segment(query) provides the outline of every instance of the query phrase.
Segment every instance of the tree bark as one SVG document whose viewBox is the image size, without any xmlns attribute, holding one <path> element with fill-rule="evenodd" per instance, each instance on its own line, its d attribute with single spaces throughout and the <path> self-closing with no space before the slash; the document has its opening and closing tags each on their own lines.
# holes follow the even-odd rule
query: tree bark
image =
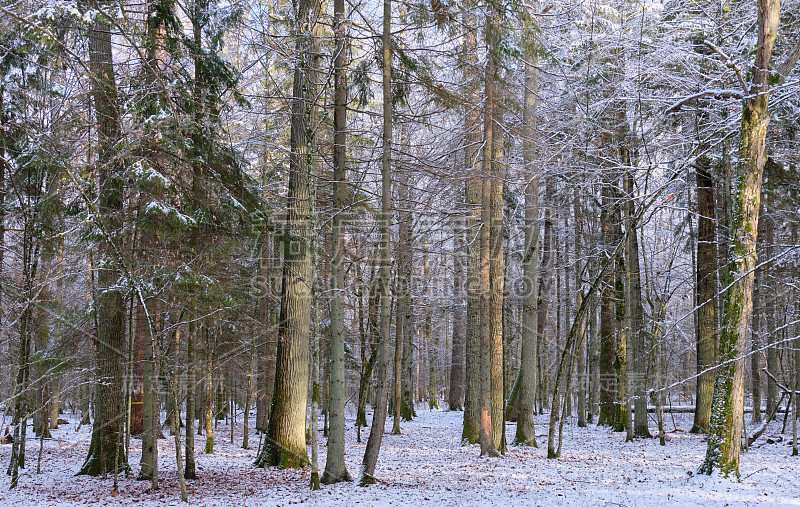
<svg viewBox="0 0 800 507">
<path fill-rule="evenodd" d="M 523 157 L 527 184 L 525 188 L 525 248 L 522 261 L 524 282 L 523 287 L 523 306 L 521 336 L 522 343 L 520 373 L 518 379 L 519 386 L 517 424 L 514 444 L 538 447 L 535 436 L 534 417 L 536 396 L 537 368 L 538 302 L 539 252 L 539 181 L 537 168 L 533 166 L 536 161 L 536 122 L 538 83 L 538 56 L 533 41 L 526 60 L 523 121 L 524 126 L 523 149 Z"/>
<path fill-rule="evenodd" d="M 587 408 L 586 404 L 587 390 L 586 358 L 587 348 L 587 317 L 583 316 L 579 322 L 577 341 L 577 395 L 578 427 L 587 427 Z M 585 288 L 583 283 L 581 266 L 582 258 L 583 224 L 583 216 L 578 187 L 575 187 L 573 197 L 573 208 L 575 228 L 575 256 L 576 260 L 575 277 L 575 284 L 577 296 L 577 308 L 582 307 Z"/>
<path fill-rule="evenodd" d="M 482 189 L 482 182 L 477 178 L 470 178 L 466 183 L 465 193 L 468 208 L 467 223 L 469 238 L 467 242 L 467 314 L 466 343 L 465 347 L 467 359 L 465 375 L 465 407 L 461 441 L 463 445 L 479 443 L 482 374 L 481 369 L 481 310 L 480 289 L 481 285 L 480 274 L 480 208 Z"/>
<path fill-rule="evenodd" d="M 96 409 L 91 441 L 88 455 L 78 474 L 96 475 L 112 473 L 128 468 L 122 437 L 124 416 L 123 397 L 123 371 L 125 343 L 125 306 L 121 291 L 117 288 L 118 268 L 113 261 L 116 257 L 115 242 L 121 239 L 116 233 L 119 225 L 117 215 L 122 208 L 123 169 L 116 147 L 122 136 L 113 61 L 110 24 L 103 14 L 96 17 L 90 36 L 89 45 L 90 69 L 95 78 L 91 80 L 98 136 L 98 216 L 102 222 L 102 238 L 97 248 L 106 262 L 98 266 L 97 320 L 98 324 L 96 346 L 97 358 Z M 93 1 L 93 7 L 99 9 L 102 5 Z"/>
<path fill-rule="evenodd" d="M 465 384 L 465 348 L 466 344 L 465 337 L 465 325 L 464 270 L 465 266 L 464 257 L 464 230 L 462 226 L 462 220 L 458 218 L 454 227 L 453 266 L 453 302 L 452 347 L 448 403 L 448 410 L 464 410 Z"/>
<path fill-rule="evenodd" d="M 690 431 L 694 433 L 704 433 L 708 431 L 711 413 L 711 402 L 714 386 L 714 371 L 708 371 L 715 363 L 718 337 L 717 312 L 717 261 L 715 221 L 715 209 L 713 179 L 710 173 L 710 161 L 706 156 L 697 160 L 696 173 L 696 186 L 698 213 L 697 238 L 696 297 L 698 307 L 696 329 L 696 360 L 698 377 L 696 387 L 696 407 L 693 426 Z"/>
<path fill-rule="evenodd" d="M 491 289 L 491 225 L 492 165 L 494 114 L 494 87 L 495 71 L 494 36 L 491 19 L 493 14 L 486 12 L 485 34 L 487 46 L 487 59 L 485 71 L 484 112 L 484 130 L 481 171 L 482 175 L 481 194 L 480 264 L 480 367 L 481 371 L 480 394 L 480 418 L 479 439 L 481 455 L 498 456 L 499 452 L 494 443 L 492 415 L 492 366 Z"/>
<path fill-rule="evenodd" d="M 214 408 L 215 402 L 214 355 L 216 351 L 216 340 L 217 326 L 215 324 L 205 327 L 205 338 L 204 383 L 204 393 L 203 416 L 205 435 L 205 454 L 213 454 L 214 440 Z M 209 330 L 213 328 L 213 333 Z"/>
<path fill-rule="evenodd" d="M 615 325 L 614 269 L 609 269 L 606 273 L 600 296 L 600 338 L 599 371 L 600 383 L 598 425 L 605 426 L 613 426 L 615 421 L 615 397 L 617 380 L 614 369 L 615 355 Z M 611 210 L 613 206 L 612 192 L 609 181 L 605 181 L 602 191 L 602 206 L 600 223 L 602 228 L 604 255 L 607 259 L 613 247 L 615 236 L 613 230 L 612 220 L 613 214 Z"/>
<path fill-rule="evenodd" d="M 504 365 L 504 312 L 505 278 L 503 242 L 503 220 L 504 216 L 503 195 L 504 182 L 503 165 L 503 149 L 504 137 L 500 128 L 494 133 L 492 142 L 490 216 L 490 291 L 491 375 L 491 402 L 492 432 L 495 449 L 504 454 L 506 449 L 505 424 Z M 493 108 L 493 121 L 498 127 L 503 124 L 502 100 L 498 98 Z"/>
<path fill-rule="evenodd" d="M 377 402 L 373 412 L 372 424 L 361 467 L 359 484 L 365 486 L 375 482 L 374 474 L 380 450 L 385 423 L 389 390 L 387 378 L 388 362 L 388 350 L 391 327 L 390 305 L 391 301 L 390 288 L 391 263 L 390 256 L 390 247 L 392 200 L 391 168 L 393 115 L 392 93 L 391 0 L 383 0 L 383 24 L 382 41 L 383 63 L 382 74 L 383 96 L 383 145 L 381 177 L 382 181 L 382 202 L 380 218 L 380 289 L 381 293 L 380 326 L 380 340 L 378 350 L 378 362 L 379 374 L 377 390 Z"/>
<path fill-rule="evenodd" d="M 294 70 L 291 120 L 289 185 L 287 199 L 287 218 L 283 249 L 284 253 L 283 281 L 274 391 L 268 426 L 267 438 L 256 462 L 257 466 L 276 466 L 282 468 L 297 468 L 309 464 L 306 448 L 305 427 L 308 397 L 309 355 L 312 268 L 311 263 L 311 244 L 313 240 L 311 189 L 313 182 L 312 166 L 313 120 L 315 84 L 312 80 L 320 30 L 321 3 L 317 0 L 301 0 L 297 6 L 297 52 L 299 58 Z"/>
<path fill-rule="evenodd" d="M 466 111 L 464 122 L 464 131 L 465 143 L 464 152 L 466 171 L 470 176 L 465 185 L 465 196 L 466 210 L 465 227 L 467 236 L 466 243 L 466 315 L 465 352 L 466 358 L 464 414 L 461 441 L 462 445 L 473 444 L 479 441 L 480 414 L 481 356 L 480 333 L 480 206 L 482 189 L 480 179 L 475 175 L 479 157 L 479 147 L 481 140 L 479 114 L 479 93 L 477 80 L 473 69 L 477 68 L 477 43 L 476 16 L 472 8 L 463 9 L 462 19 L 465 26 L 471 28 L 466 31 L 463 46 L 463 52 L 466 63 L 464 75 L 468 83 Z"/>
<path fill-rule="evenodd" d="M 401 291 L 398 295 L 398 301 L 402 300 L 402 304 L 398 303 L 397 311 L 403 310 L 402 323 L 403 338 L 401 366 L 401 384 L 402 392 L 400 412 L 402 421 L 410 421 L 416 416 L 414 398 L 414 371 L 413 356 L 415 329 L 415 315 L 412 294 L 413 247 L 411 239 L 411 215 L 408 209 L 408 188 L 407 173 L 401 173 L 402 181 L 398 186 L 398 195 L 402 209 L 399 211 L 398 244 L 402 254 L 397 258 Z"/>
<path fill-rule="evenodd" d="M 136 308 L 137 314 L 135 331 L 137 340 L 141 340 L 145 345 L 145 357 L 143 367 L 143 378 L 142 447 L 141 467 L 137 480 L 150 480 L 154 491 L 158 489 L 158 450 L 157 441 L 160 430 L 160 420 L 158 406 L 158 382 L 155 365 L 156 358 L 155 339 L 151 332 L 150 326 L 151 324 L 148 313 L 139 300 Z"/>
<path fill-rule="evenodd" d="M 780 0 L 758 0 L 758 33 L 756 49 L 756 62 L 750 90 L 745 89 L 738 161 L 736 168 L 736 188 L 733 204 L 728 265 L 725 300 L 723 310 L 719 352 L 721 364 L 717 371 L 713 396 L 706 457 L 699 473 L 711 474 L 718 469 L 722 475 L 739 477 L 739 461 L 743 413 L 744 383 L 744 358 L 752 309 L 753 272 L 756 262 L 756 246 L 763 170 L 766 161 L 765 141 L 770 118 L 768 106 L 770 85 L 772 77 L 771 64 L 773 48 L 780 20 Z"/>
<path fill-rule="evenodd" d="M 345 346 L 344 323 L 344 221 L 347 196 L 346 168 L 347 158 L 347 97 L 345 68 L 347 59 L 346 48 L 346 33 L 344 0 L 334 0 L 334 21 L 336 56 L 334 60 L 334 136 L 333 159 L 334 169 L 333 198 L 334 214 L 332 220 L 331 297 L 330 308 L 330 328 L 331 336 L 329 345 L 330 367 L 330 389 L 329 402 L 330 424 L 327 443 L 327 452 L 325 469 L 321 481 L 324 485 L 351 480 L 345 464 Z"/>
<path fill-rule="evenodd" d="M 629 169 L 623 176 L 626 196 L 625 215 L 627 230 L 626 239 L 626 306 L 632 353 L 631 369 L 629 381 L 633 391 L 634 417 L 633 436 L 643 438 L 651 438 L 647 421 L 647 391 L 646 360 L 648 355 L 645 350 L 644 312 L 643 305 L 639 256 L 638 229 L 638 221 L 636 214 L 634 187 L 634 173 Z"/>
</svg>

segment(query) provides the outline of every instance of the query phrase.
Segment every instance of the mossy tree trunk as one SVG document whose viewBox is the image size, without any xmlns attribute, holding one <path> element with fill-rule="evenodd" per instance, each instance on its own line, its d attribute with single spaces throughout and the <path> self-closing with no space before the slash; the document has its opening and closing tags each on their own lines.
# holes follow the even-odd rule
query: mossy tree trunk
<svg viewBox="0 0 800 507">
<path fill-rule="evenodd" d="M 711 474 L 718 470 L 724 476 L 739 476 L 744 389 L 744 358 L 750 324 L 754 270 L 757 258 L 756 250 L 762 177 L 766 160 L 765 143 L 770 117 L 768 106 L 770 85 L 772 81 L 772 52 L 780 20 L 780 0 L 758 0 L 758 32 L 754 72 L 749 86 L 742 82 L 745 87 L 738 161 L 735 171 L 735 186 L 730 233 L 728 268 L 726 283 L 728 288 L 724 300 L 719 351 L 720 366 L 717 370 L 713 395 L 706 457 L 699 473 Z"/>
</svg>

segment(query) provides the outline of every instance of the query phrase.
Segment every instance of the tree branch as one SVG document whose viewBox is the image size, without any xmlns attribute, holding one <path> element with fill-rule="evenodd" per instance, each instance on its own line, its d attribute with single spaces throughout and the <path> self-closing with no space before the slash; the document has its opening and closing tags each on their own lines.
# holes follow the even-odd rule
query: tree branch
<svg viewBox="0 0 800 507">
<path fill-rule="evenodd" d="M 779 75 L 781 85 L 786 77 L 794 68 L 800 58 L 800 37 L 798 39 L 791 51 L 783 62 L 779 64 L 776 70 Z"/>
<path fill-rule="evenodd" d="M 725 60 L 725 65 L 734 71 L 743 90 L 744 95 L 746 96 L 749 90 L 740 67 L 734 62 L 732 58 L 719 48 L 708 40 L 704 40 L 703 43 Z"/>
<path fill-rule="evenodd" d="M 708 90 L 685 97 L 679 100 L 666 109 L 665 114 L 670 114 L 678 112 L 683 106 L 690 102 L 706 97 L 713 97 L 718 99 L 727 98 L 738 98 L 740 99 L 744 97 L 743 93 L 737 90 L 725 89 L 720 90 Z"/>
</svg>

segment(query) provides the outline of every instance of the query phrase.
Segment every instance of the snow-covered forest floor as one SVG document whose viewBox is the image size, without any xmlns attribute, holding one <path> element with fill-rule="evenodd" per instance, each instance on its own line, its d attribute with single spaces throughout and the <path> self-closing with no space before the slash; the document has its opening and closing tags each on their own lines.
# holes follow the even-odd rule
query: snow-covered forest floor
<svg viewBox="0 0 800 507">
<path fill-rule="evenodd" d="M 376 473 L 381 483 L 363 489 L 350 482 L 324 487 L 319 491 L 309 491 L 310 470 L 259 469 L 252 466 L 260 436 L 251 434 L 251 450 L 241 450 L 241 413 L 234 430 L 235 444 L 230 443 L 230 427 L 221 421 L 216 431 L 214 455 L 203 454 L 205 438 L 197 438 L 198 480 L 188 482 L 189 504 L 200 506 L 235 505 L 441 505 L 693 505 L 800 505 L 800 457 L 791 457 L 790 436 L 784 435 L 782 443 L 768 444 L 763 436 L 742 457 L 742 482 L 695 475 L 705 451 L 705 437 L 687 434 L 691 421 L 691 414 L 664 415 L 669 441 L 662 448 L 656 438 L 625 443 L 623 434 L 596 427 L 566 426 L 561 459 L 546 460 L 546 435 L 539 435 L 539 449 L 510 447 L 504 458 L 479 458 L 477 446 L 459 446 L 462 413 L 419 409 L 416 420 L 402 424 L 403 435 L 385 434 Z M 135 480 L 141 453 L 141 439 L 131 438 L 131 477 L 120 476 L 118 496 L 112 496 L 112 478 L 73 477 L 86 455 L 90 438 L 89 426 L 76 433 L 74 419 L 54 431 L 53 438 L 44 442 L 40 474 L 35 474 L 40 441 L 29 438 L 27 448 L 27 463 L 16 490 L 8 491 L 9 477 L 3 473 L 0 479 L 0 506 L 29 506 L 98 504 L 107 505 L 180 505 L 173 441 L 171 436 L 159 441 L 160 490 L 152 491 L 149 482 Z M 369 428 L 362 429 L 362 443 L 357 443 L 352 414 L 348 414 L 346 459 L 350 473 L 357 474 Z M 8 463 L 11 445 L 1 445 L 0 458 L 3 468 Z M 320 434 L 320 469 L 325 469 L 325 440 Z M 546 433 L 546 415 L 537 417 L 537 431 Z M 782 420 L 771 425 L 765 435 L 774 435 L 781 431 Z M 508 441 L 513 441 L 515 425 L 507 424 Z"/>
</svg>

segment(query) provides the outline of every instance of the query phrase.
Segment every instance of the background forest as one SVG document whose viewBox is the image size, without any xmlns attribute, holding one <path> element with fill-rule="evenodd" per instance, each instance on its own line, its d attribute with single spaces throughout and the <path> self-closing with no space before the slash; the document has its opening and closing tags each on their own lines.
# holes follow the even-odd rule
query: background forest
<svg viewBox="0 0 800 507">
<path fill-rule="evenodd" d="M 692 413 L 692 432 L 709 435 L 702 473 L 739 476 L 739 450 L 757 439 L 780 410 L 791 414 L 793 453 L 797 455 L 796 410 L 800 379 L 800 204 L 798 164 L 800 16 L 795 0 L 703 0 L 403 1 L 296 0 L 292 2 L 0 0 L 0 405 L 8 435 L 12 489 L 26 463 L 26 439 L 49 439 L 63 412 L 93 429 L 88 453 L 76 473 L 115 476 L 132 470 L 158 488 L 160 433 L 174 434 L 178 477 L 197 478 L 196 453 L 214 454 L 217 421 L 243 428 L 241 447 L 258 447 L 256 466 L 311 467 L 311 487 L 354 479 L 362 485 L 379 481 L 378 457 L 387 418 L 398 435 L 421 408 L 463 411 L 461 444 L 479 444 L 481 455 L 502 455 L 511 446 L 537 446 L 536 433 L 547 435 L 547 457 L 561 456 L 563 426 L 596 424 L 626 434 L 619 439 L 665 438 L 665 413 Z M 367 443 L 360 471 L 345 466 L 345 414 L 353 413 Z M 141 463 L 128 460 L 132 437 L 141 438 Z M 318 463 L 318 433 L 326 437 L 325 463 Z M 514 440 L 506 442 L 506 423 L 515 423 Z"/>
</svg>

